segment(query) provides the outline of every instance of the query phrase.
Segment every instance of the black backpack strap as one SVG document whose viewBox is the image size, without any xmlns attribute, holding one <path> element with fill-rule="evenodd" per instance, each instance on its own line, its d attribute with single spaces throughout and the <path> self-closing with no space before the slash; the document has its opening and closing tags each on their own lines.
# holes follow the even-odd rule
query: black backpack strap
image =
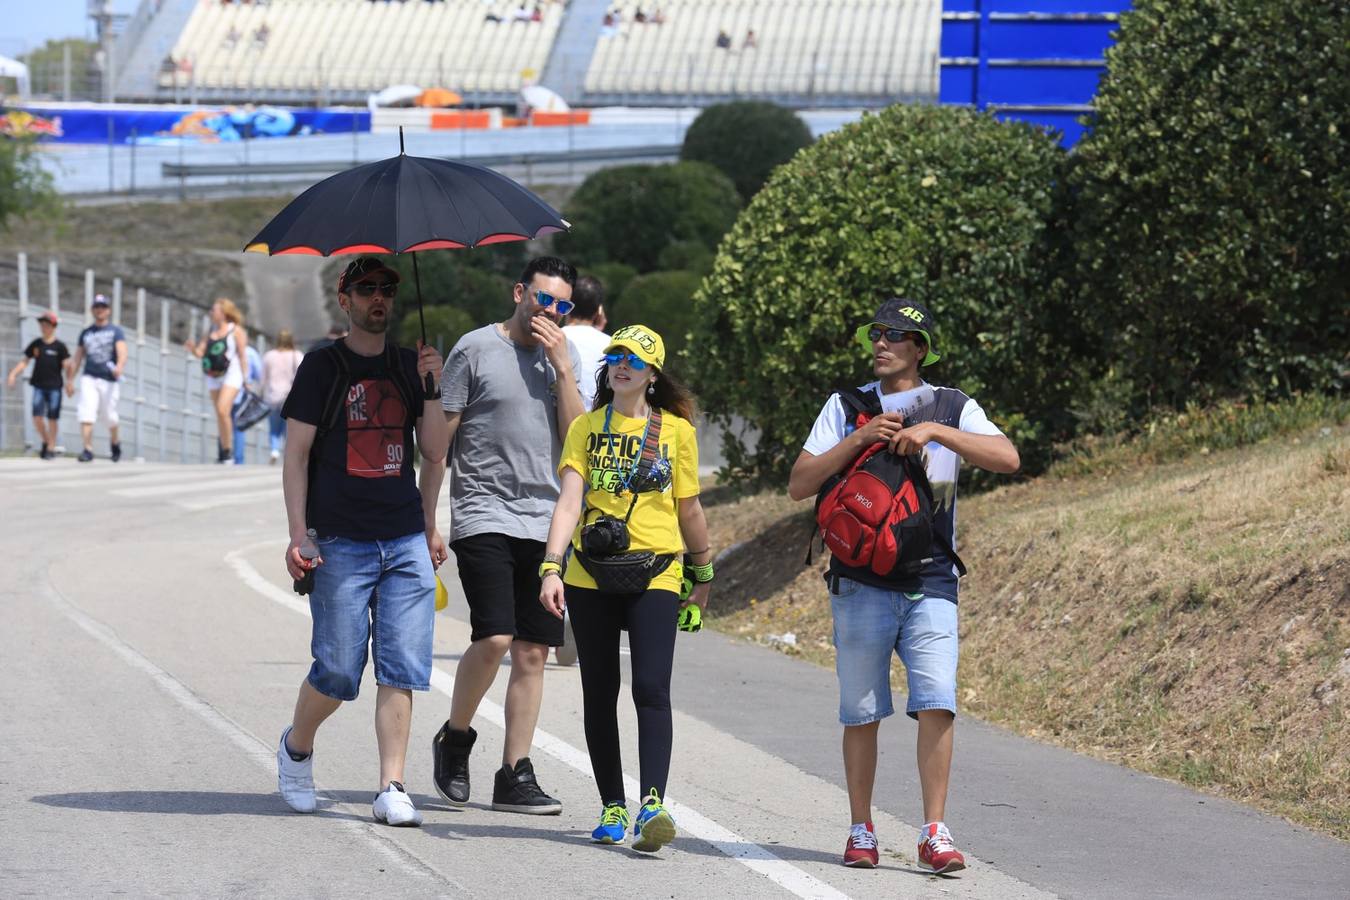
<svg viewBox="0 0 1350 900">
<path fill-rule="evenodd" d="M 386 367 L 395 386 L 404 402 L 406 408 L 414 421 L 419 417 L 421 411 L 416 404 L 416 395 L 403 362 L 398 345 L 387 339 L 386 344 Z"/>
<path fill-rule="evenodd" d="M 867 414 L 873 416 L 879 415 L 882 411 L 879 395 L 873 391 L 865 391 L 855 387 L 837 389 L 836 391 L 844 407 L 850 423 L 856 423 L 857 417 L 861 414 Z"/>
<path fill-rule="evenodd" d="M 349 388 L 350 369 L 345 357 L 335 342 L 323 348 L 322 352 L 326 354 L 335 371 L 335 376 L 330 386 L 321 413 L 317 437 L 321 439 L 334 429 L 342 412 L 346 395 Z"/>
</svg>

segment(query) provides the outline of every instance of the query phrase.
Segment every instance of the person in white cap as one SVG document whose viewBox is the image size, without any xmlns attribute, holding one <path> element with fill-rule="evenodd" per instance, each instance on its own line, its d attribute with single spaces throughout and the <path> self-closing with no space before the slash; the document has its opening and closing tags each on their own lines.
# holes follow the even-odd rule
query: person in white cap
<svg viewBox="0 0 1350 900">
<path fill-rule="evenodd" d="M 95 322 L 81 332 L 71 366 L 72 371 L 78 371 L 82 361 L 85 367 L 79 378 L 80 396 L 77 407 L 77 416 L 80 423 L 83 449 L 78 459 L 81 463 L 94 460 L 92 435 L 95 422 L 100 418 L 108 425 L 110 436 L 110 457 L 114 463 L 121 459 L 118 424 L 118 407 L 120 382 L 128 357 L 128 345 L 124 331 L 118 326 L 111 323 L 111 308 L 106 295 L 98 294 L 93 298 L 91 310 Z M 67 396 L 74 396 L 75 386 L 73 380 L 66 386 Z"/>
</svg>

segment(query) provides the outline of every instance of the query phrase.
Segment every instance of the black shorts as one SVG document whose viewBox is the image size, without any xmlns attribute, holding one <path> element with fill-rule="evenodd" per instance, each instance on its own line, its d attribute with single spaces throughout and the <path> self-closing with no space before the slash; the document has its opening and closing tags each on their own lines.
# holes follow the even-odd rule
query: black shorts
<svg viewBox="0 0 1350 900">
<path fill-rule="evenodd" d="M 458 539 L 450 545 L 455 554 L 460 579 L 470 610 L 471 640 L 476 641 L 491 636 L 510 635 L 519 640 L 555 647 L 563 644 L 563 623 L 539 603 L 540 587 L 538 568 L 543 561 L 545 543 L 496 533 L 485 533 Z"/>
</svg>

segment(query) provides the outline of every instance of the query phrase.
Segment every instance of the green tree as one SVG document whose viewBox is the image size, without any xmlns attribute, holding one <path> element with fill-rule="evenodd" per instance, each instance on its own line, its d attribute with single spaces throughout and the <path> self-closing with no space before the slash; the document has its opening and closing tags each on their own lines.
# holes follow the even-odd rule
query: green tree
<svg viewBox="0 0 1350 900">
<path fill-rule="evenodd" d="M 828 393 L 842 385 L 863 383 L 871 377 L 870 359 L 853 335 L 888 294 L 923 301 L 937 317 L 936 343 L 944 359 L 924 375 L 970 392 L 1022 447 L 1024 461 L 1033 466 L 1047 457 L 1051 439 L 1067 426 L 1062 406 L 1075 374 L 1063 358 L 1073 320 L 1056 302 L 1048 234 L 1054 213 L 1053 187 L 1064 156 L 1054 137 L 1025 125 L 1001 123 L 989 116 L 953 107 L 896 105 L 825 137 L 774 172 L 721 245 L 713 270 L 694 297 L 695 326 L 685 359 L 705 409 L 725 425 L 737 413 L 760 431 L 758 446 L 751 450 L 726 431 L 732 476 L 782 480 Z"/>
<path fill-rule="evenodd" d="M 73 99 L 100 99 L 100 78 L 95 61 L 98 46 L 95 42 L 79 38 L 51 39 L 42 46 L 21 57 L 21 61 L 29 66 L 32 92 L 37 95 L 61 97 L 65 88 L 64 62 L 66 49 L 70 50 L 70 86 Z"/>
<path fill-rule="evenodd" d="M 612 321 L 626 287 L 637 274 L 633 267 L 622 263 L 603 263 L 582 271 L 600 280 L 605 292 L 605 308 L 607 314 Z"/>
<path fill-rule="evenodd" d="M 731 178 L 742 198 L 747 202 L 765 183 L 773 169 L 789 160 L 801 149 L 812 144 L 811 131 L 793 111 L 772 103 L 760 101 L 738 101 L 708 107 L 699 114 L 686 133 L 680 156 L 681 160 L 702 161 L 715 166 Z"/>
<path fill-rule="evenodd" d="M 712 250 L 734 222 L 740 207 L 739 195 L 728 178 L 712 166 L 697 162 L 683 162 L 669 165 L 632 165 L 606 169 L 590 175 L 569 201 L 564 215 L 573 225 L 569 232 L 556 238 L 560 254 L 584 268 L 615 261 L 634 267 L 639 273 L 656 271 L 661 252 L 670 244 L 693 240 Z"/>
<path fill-rule="evenodd" d="M 1075 199 L 1073 234 L 1082 302 L 1091 304 L 1100 324 L 1105 376 L 1097 395 L 1121 398 L 1136 415 L 1155 403 L 1173 407 L 1227 393 L 1280 395 L 1296 389 L 1333 389 L 1350 363 L 1350 155 L 1344 131 L 1350 119 L 1350 48 L 1346 4 L 1309 0 L 1139 0 L 1123 21 L 1098 94 L 1092 133 L 1079 144 L 1069 179 Z"/>
<path fill-rule="evenodd" d="M 55 215 L 59 212 L 60 206 L 51 175 L 42 167 L 31 138 L 16 139 L 0 137 L 0 229 L 8 230 L 11 220 Z"/>
<path fill-rule="evenodd" d="M 679 359 L 687 343 L 687 336 L 694 326 L 695 314 L 692 298 L 702 280 L 698 274 L 686 271 L 667 271 L 639 275 L 626 286 L 624 302 L 620 312 L 610 317 L 611 331 L 629 324 L 644 324 L 654 329 L 662 336 L 666 348 L 667 364 L 682 372 L 686 365 Z"/>
<path fill-rule="evenodd" d="M 465 310 L 453 306 L 439 305 L 424 308 L 428 345 L 439 347 L 447 354 L 460 337 L 479 326 Z M 403 346 L 414 347 L 421 338 L 421 325 L 415 308 L 406 311 L 399 327 L 399 341 Z"/>
</svg>

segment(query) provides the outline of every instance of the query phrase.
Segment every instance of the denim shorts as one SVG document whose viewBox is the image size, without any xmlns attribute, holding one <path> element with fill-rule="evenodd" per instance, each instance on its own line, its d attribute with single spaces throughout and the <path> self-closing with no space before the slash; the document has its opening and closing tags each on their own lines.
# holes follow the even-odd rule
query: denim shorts
<svg viewBox="0 0 1350 900">
<path fill-rule="evenodd" d="M 44 417 L 53 420 L 59 419 L 62 402 L 62 388 L 47 388 L 33 387 L 33 392 L 31 408 L 31 414 L 33 418 L 40 418 Z"/>
<path fill-rule="evenodd" d="M 956 712 L 956 678 L 958 659 L 957 605 L 946 598 L 890 591 L 840 577 L 836 590 L 831 591 L 837 673 L 840 687 L 840 722 L 847 726 L 863 725 L 885 718 L 894 712 L 889 678 L 892 653 L 897 652 L 906 669 L 908 693 L 906 712 L 913 719 L 920 711 L 938 709 Z"/>
<path fill-rule="evenodd" d="M 307 679 L 318 692 L 341 701 L 356 699 L 370 649 L 377 684 L 408 690 L 428 690 L 432 665 L 435 581 L 425 536 L 419 532 L 404 537 L 378 541 L 359 541 L 343 538 L 319 539 L 322 564 L 316 569 L 310 605 L 313 622 L 311 650 L 314 661 Z"/>
</svg>

